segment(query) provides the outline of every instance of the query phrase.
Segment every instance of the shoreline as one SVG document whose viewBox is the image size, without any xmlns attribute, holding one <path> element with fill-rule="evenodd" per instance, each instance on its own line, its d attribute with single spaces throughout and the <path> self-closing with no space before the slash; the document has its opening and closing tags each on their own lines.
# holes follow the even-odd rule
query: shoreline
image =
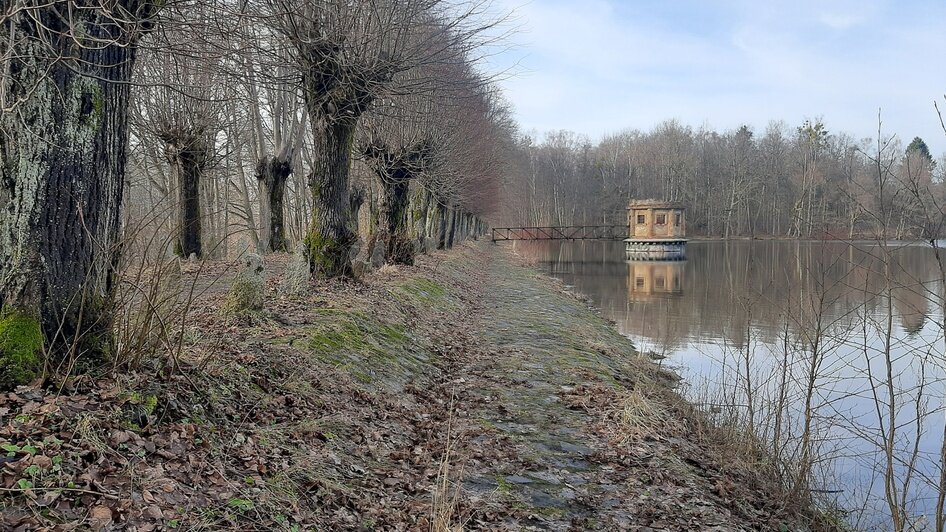
<svg viewBox="0 0 946 532">
<path fill-rule="evenodd" d="M 2 523 L 11 527 L 80 522 L 95 529 L 119 527 L 140 529 L 220 527 L 256 530 L 357 529 L 443 530 L 442 525 L 463 525 L 469 529 L 676 529 L 721 527 L 734 530 L 801 526 L 828 529 L 806 499 L 787 499 L 757 441 L 714 426 L 674 391 L 675 376 L 636 354 L 632 344 L 582 296 L 566 289 L 562 282 L 535 271 L 510 252 L 481 241 L 419 258 L 417 267 L 382 268 L 360 282 L 318 282 L 299 298 L 280 294 L 278 288 L 285 257 L 269 257 L 265 312 L 246 320 L 224 319 L 219 312 L 226 294 L 211 290 L 197 306 L 186 334 L 181 371 L 159 380 L 146 368 L 117 377 L 77 383 L 61 395 L 50 389 L 26 388 L 0 397 L 0 443 L 17 449 L 3 467 Z"/>
<path fill-rule="evenodd" d="M 791 242 L 807 243 L 814 242 L 830 242 L 856 244 L 861 243 L 874 243 L 882 241 L 890 243 L 916 244 L 919 243 L 929 243 L 929 241 L 917 238 L 915 239 L 891 239 L 883 240 L 862 235 L 852 238 L 828 238 L 773 236 L 742 236 L 726 238 L 715 236 L 687 236 L 688 242 L 720 242 L 724 243 L 728 241 L 768 241 Z"/>
</svg>

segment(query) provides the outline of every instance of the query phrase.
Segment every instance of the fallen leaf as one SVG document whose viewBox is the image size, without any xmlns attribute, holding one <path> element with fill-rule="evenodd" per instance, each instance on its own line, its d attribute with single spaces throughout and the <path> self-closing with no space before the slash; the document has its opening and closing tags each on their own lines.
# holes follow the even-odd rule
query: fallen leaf
<svg viewBox="0 0 946 532">
<path fill-rule="evenodd" d="M 112 512 L 108 507 L 99 505 L 92 508 L 90 515 L 93 520 L 100 521 L 111 521 L 112 517 Z"/>
</svg>

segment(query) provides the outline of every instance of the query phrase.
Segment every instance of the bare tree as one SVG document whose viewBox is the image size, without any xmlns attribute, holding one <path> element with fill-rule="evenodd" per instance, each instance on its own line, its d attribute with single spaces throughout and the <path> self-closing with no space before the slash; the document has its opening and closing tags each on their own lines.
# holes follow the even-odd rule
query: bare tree
<svg viewBox="0 0 946 532">
<path fill-rule="evenodd" d="M 436 0 L 387 0 L 382 2 L 336 0 L 298 3 L 281 0 L 269 0 L 267 6 L 270 16 L 291 46 L 292 62 L 301 75 L 301 90 L 315 140 L 315 152 L 309 186 L 315 204 L 312 224 L 305 242 L 312 274 L 327 276 L 351 276 L 350 252 L 356 237 L 349 193 L 353 145 L 359 120 L 379 98 L 404 88 L 405 74 L 437 57 L 442 57 L 442 50 L 427 45 L 432 36 L 444 36 L 443 42 L 457 54 L 466 53 L 483 26 L 470 23 L 480 11 L 481 3 L 468 8 Z"/>
<path fill-rule="evenodd" d="M 136 93 L 137 107 L 136 132 L 142 142 L 151 142 L 162 146 L 162 154 L 168 167 L 169 188 L 175 191 L 176 221 L 173 226 L 177 236 L 174 250 L 180 257 L 203 256 L 205 252 L 203 240 L 204 222 L 209 221 L 214 214 L 211 203 L 202 191 L 213 191 L 212 183 L 202 183 L 217 162 L 217 136 L 225 127 L 226 101 L 234 96 L 226 83 L 217 46 L 208 46 L 207 41 L 214 38 L 212 33 L 202 39 L 189 39 L 184 30 L 191 30 L 194 26 L 171 28 L 162 35 L 163 39 L 176 43 L 172 49 L 145 50 L 142 54 L 144 60 L 135 78 L 140 86 Z M 201 9 L 192 9 L 189 15 L 195 23 L 209 15 Z"/>
<path fill-rule="evenodd" d="M 250 114 L 252 148 L 256 161 L 255 176 L 258 184 L 259 206 L 259 246 L 262 251 L 289 251 L 285 220 L 287 184 L 301 153 L 308 118 L 297 85 L 292 78 L 281 37 L 250 27 L 247 35 L 240 44 L 249 49 L 262 50 L 266 53 L 242 53 L 238 81 L 244 86 Z"/>
</svg>

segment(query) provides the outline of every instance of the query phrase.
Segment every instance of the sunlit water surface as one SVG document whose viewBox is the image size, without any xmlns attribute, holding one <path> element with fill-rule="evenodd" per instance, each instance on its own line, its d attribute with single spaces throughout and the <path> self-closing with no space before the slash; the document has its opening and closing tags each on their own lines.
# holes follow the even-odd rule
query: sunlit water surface
<svg viewBox="0 0 946 532">
<path fill-rule="evenodd" d="M 774 406 L 784 389 L 790 415 L 782 425 L 783 440 L 799 436 L 807 382 L 815 382 L 813 430 L 825 459 L 818 468 L 826 495 L 852 511 L 848 519 L 861 529 L 885 528 L 890 515 L 885 504 L 883 475 L 887 462 L 882 445 L 889 422 L 890 389 L 895 410 L 894 473 L 901 487 L 913 469 L 904 498 L 912 521 L 933 521 L 944 427 L 944 352 L 941 269 L 934 249 L 927 244 L 760 241 L 690 242 L 685 262 L 626 262 L 622 242 L 518 242 L 516 251 L 588 297 L 644 352 L 675 368 L 685 380 L 684 393 L 713 412 L 721 403 L 748 410 L 748 389 L 753 397 L 753 421 L 764 438 L 774 438 Z M 818 338 L 817 357 L 813 356 L 812 340 Z"/>
</svg>

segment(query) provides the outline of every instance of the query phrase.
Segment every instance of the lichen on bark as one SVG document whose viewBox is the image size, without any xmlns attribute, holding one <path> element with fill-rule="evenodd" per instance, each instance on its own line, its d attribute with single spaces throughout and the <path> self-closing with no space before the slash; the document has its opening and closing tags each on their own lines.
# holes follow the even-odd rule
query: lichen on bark
<svg viewBox="0 0 946 532">
<path fill-rule="evenodd" d="M 21 381 L 48 357 L 81 363 L 105 359 L 110 351 L 111 307 L 114 288 L 127 150 L 129 86 L 138 38 L 152 27 L 157 7 L 148 5 L 128 12 L 121 9 L 137 2 L 115 1 L 113 7 L 126 14 L 117 19 L 111 10 L 93 6 L 73 12 L 69 27 L 61 27 L 62 13 L 51 4 L 13 15 L 0 29 L 0 41 L 11 43 L 12 52 L 2 86 L 7 103 L 12 101 L 16 112 L 0 113 L 0 307 L 6 309 L 3 318 L 3 379 Z"/>
</svg>

